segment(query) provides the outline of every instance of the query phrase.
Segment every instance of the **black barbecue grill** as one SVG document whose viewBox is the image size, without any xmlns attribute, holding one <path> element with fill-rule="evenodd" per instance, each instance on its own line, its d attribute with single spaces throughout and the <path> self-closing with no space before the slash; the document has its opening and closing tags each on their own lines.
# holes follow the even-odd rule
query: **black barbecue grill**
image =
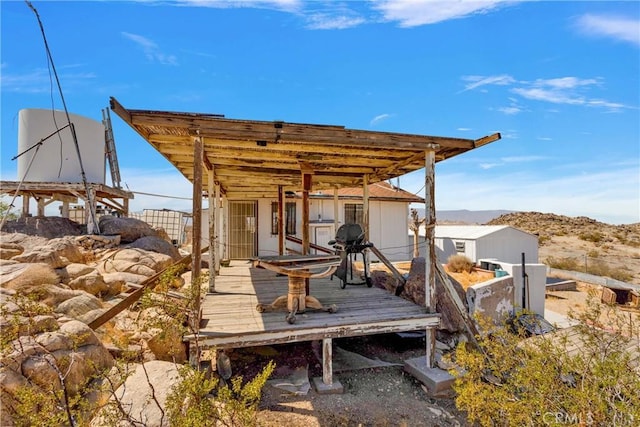
<svg viewBox="0 0 640 427">
<path fill-rule="evenodd" d="M 335 238 L 327 243 L 333 246 L 336 252 L 341 258 L 341 262 L 333 276 L 338 277 L 341 281 L 340 287 L 344 289 L 347 284 L 356 285 L 366 284 L 369 288 L 373 285 L 369 276 L 367 263 L 365 257 L 365 250 L 372 247 L 373 244 L 365 241 L 365 232 L 359 224 L 344 224 L 338 228 Z M 364 266 L 364 282 L 353 282 L 353 263 L 357 258 L 357 254 L 361 254 Z"/>
</svg>

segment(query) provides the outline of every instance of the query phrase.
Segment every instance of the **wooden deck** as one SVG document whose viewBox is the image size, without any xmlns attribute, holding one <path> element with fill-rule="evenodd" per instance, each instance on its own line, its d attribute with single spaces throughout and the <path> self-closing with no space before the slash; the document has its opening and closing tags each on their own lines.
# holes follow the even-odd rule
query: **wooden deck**
<svg viewBox="0 0 640 427">
<path fill-rule="evenodd" d="M 428 314 L 425 308 L 378 288 L 361 285 L 350 285 L 341 290 L 339 279 L 310 279 L 310 294 L 318 299 L 325 305 L 335 304 L 339 310 L 335 313 L 311 310 L 296 315 L 296 323 L 288 324 L 285 319 L 287 312 L 283 311 L 259 313 L 255 308 L 258 303 L 269 304 L 278 296 L 287 294 L 287 277 L 264 269 L 254 268 L 246 261 L 233 261 L 230 267 L 222 267 L 215 283 L 216 292 L 205 295 L 201 307 L 202 317 L 198 342 L 201 347 L 233 348 L 375 334 L 436 328 L 440 321 L 440 314 Z M 196 337 L 192 335 L 184 338 L 193 342 Z"/>
</svg>

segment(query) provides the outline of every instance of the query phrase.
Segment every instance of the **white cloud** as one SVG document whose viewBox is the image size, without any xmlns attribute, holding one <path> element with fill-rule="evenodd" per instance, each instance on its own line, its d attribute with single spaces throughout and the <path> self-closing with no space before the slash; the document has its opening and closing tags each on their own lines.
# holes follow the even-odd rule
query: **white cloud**
<svg viewBox="0 0 640 427">
<path fill-rule="evenodd" d="M 594 88 L 600 87 L 604 84 L 602 78 L 582 78 L 570 76 L 546 79 L 537 79 L 533 81 L 520 81 L 508 75 L 483 76 L 473 75 L 460 77 L 466 82 L 465 87 L 461 92 L 477 89 L 486 86 L 510 86 L 510 92 L 526 99 L 556 104 L 573 105 L 606 109 L 610 112 L 616 112 L 625 108 L 636 108 L 624 104 L 587 96 L 588 92 Z M 510 115 L 516 114 L 527 110 L 520 105 L 516 98 L 510 96 L 511 106 L 498 108 L 497 110 Z"/>
<path fill-rule="evenodd" d="M 470 131 L 473 129 L 471 128 L 460 127 L 456 129 L 459 131 Z"/>
<path fill-rule="evenodd" d="M 501 157 L 499 162 L 493 162 L 489 163 L 485 162 L 478 163 L 479 167 L 484 170 L 492 169 L 497 167 L 515 163 L 526 163 L 540 161 L 546 158 L 542 156 L 536 156 L 532 155 L 530 156 L 515 156 Z M 471 160 L 475 162 L 472 158 Z"/>
<path fill-rule="evenodd" d="M 500 6 L 515 2 L 485 0 L 471 1 L 439 1 L 391 0 L 386 0 L 374 3 L 373 8 L 381 12 L 385 21 L 397 21 L 401 27 L 411 27 L 436 23 L 448 20 L 467 17 L 471 15 L 487 13 Z"/>
<path fill-rule="evenodd" d="M 519 113 L 523 111 L 522 108 L 521 108 L 517 106 L 511 106 L 507 107 L 502 107 L 498 108 L 498 111 L 500 111 L 508 115 L 514 115 Z"/>
<path fill-rule="evenodd" d="M 0 78 L 1 87 L 3 92 L 24 93 L 44 93 L 52 91 L 57 92 L 54 73 L 45 68 L 34 69 L 30 71 L 8 73 L 3 66 L 3 72 Z M 81 85 L 97 77 L 94 72 L 68 72 L 63 70 L 71 68 L 77 68 L 77 66 L 64 66 L 59 68 L 59 77 L 63 86 L 67 90 L 71 89 L 75 86 Z"/>
<path fill-rule="evenodd" d="M 550 141 L 553 139 L 549 137 L 539 137 L 536 139 L 543 141 Z"/>
<path fill-rule="evenodd" d="M 599 81 L 595 79 L 580 79 L 576 77 L 561 77 L 563 78 L 543 79 L 537 79 L 534 84 L 537 86 L 549 86 L 556 89 L 569 89 L 576 88 L 582 86 L 586 86 L 595 85 L 599 83 Z"/>
<path fill-rule="evenodd" d="M 279 10 L 287 12 L 297 12 L 302 9 L 303 3 L 301 0 L 176 0 L 175 4 L 183 6 L 205 7 L 216 8 L 254 8 Z M 159 2 L 157 3 L 164 4 L 163 2 Z"/>
<path fill-rule="evenodd" d="M 370 121 L 370 125 L 373 126 L 393 116 L 394 115 L 385 113 L 376 116 Z"/>
<path fill-rule="evenodd" d="M 465 85 L 464 91 L 472 90 L 482 86 L 489 85 L 498 85 L 502 86 L 506 85 L 510 85 L 516 82 L 514 78 L 506 74 L 501 75 L 491 76 L 462 76 L 462 80 L 468 81 L 469 83 Z"/>
<path fill-rule="evenodd" d="M 307 17 L 307 29 L 322 30 L 343 29 L 355 27 L 364 23 L 365 19 L 361 17 L 352 17 L 341 15 L 335 15 L 327 13 L 315 13 Z"/>
<path fill-rule="evenodd" d="M 132 41 L 140 47 L 149 61 L 156 62 L 165 65 L 177 65 L 177 59 L 174 55 L 170 55 L 163 53 L 155 42 L 143 36 L 136 34 L 125 32 L 121 32 L 122 36 Z"/>
<path fill-rule="evenodd" d="M 600 36 L 607 37 L 626 42 L 629 42 L 640 47 L 640 20 L 623 17 L 618 17 L 599 15 L 586 14 L 579 17 L 575 23 L 578 30 L 588 35 L 595 36 Z"/>
</svg>

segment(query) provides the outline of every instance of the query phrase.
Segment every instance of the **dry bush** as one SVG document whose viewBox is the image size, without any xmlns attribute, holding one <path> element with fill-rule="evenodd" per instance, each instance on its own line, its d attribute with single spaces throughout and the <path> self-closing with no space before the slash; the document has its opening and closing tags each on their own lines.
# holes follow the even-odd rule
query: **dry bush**
<svg viewBox="0 0 640 427">
<path fill-rule="evenodd" d="M 453 255 L 448 258 L 447 265 L 448 270 L 455 273 L 471 272 L 474 265 L 470 259 L 464 255 Z"/>
<path fill-rule="evenodd" d="M 41 287 L 44 285 L 56 285 L 60 283 L 60 278 L 53 269 L 49 265 L 41 263 L 34 263 L 29 265 L 25 271 L 17 277 L 4 283 L 1 287 L 14 290 L 19 293 L 29 293 L 30 290 Z"/>
</svg>

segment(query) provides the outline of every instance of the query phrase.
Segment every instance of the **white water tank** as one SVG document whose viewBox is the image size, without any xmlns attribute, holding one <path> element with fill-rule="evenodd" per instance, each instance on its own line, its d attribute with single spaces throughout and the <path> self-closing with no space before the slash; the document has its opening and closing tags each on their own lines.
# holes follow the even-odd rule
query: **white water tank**
<svg viewBox="0 0 640 427">
<path fill-rule="evenodd" d="M 39 149 L 34 147 L 44 138 L 68 124 L 67 116 L 64 111 L 40 109 L 21 109 L 19 113 L 18 144 L 18 153 L 24 153 L 18 159 L 17 171 L 19 180 L 23 180 L 27 182 L 59 182 L 78 183 L 82 182 L 81 168 L 70 126 L 43 141 Z M 69 114 L 70 121 L 74 125 L 83 166 L 87 182 L 105 184 L 105 129 L 102 123 L 92 119 L 75 114 Z"/>
</svg>

